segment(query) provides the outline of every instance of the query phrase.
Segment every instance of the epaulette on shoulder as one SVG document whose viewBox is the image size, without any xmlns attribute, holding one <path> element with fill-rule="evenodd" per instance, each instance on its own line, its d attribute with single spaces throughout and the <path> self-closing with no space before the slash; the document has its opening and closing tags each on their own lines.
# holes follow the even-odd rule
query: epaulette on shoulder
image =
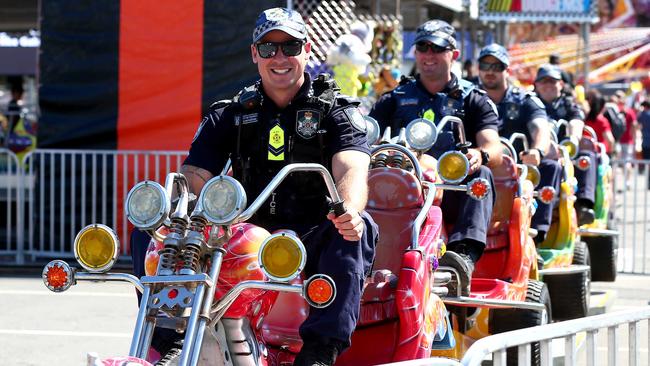
<svg viewBox="0 0 650 366">
<path fill-rule="evenodd" d="M 575 98 L 574 99 L 573 95 L 566 93 L 562 93 L 561 98 L 568 102 L 574 102 Z"/>
<path fill-rule="evenodd" d="M 415 81 L 415 77 L 411 76 L 402 75 L 399 82 L 399 86 L 405 85 L 413 81 Z"/>
<path fill-rule="evenodd" d="M 341 106 L 352 105 L 359 105 L 361 101 L 357 98 L 349 96 L 343 94 L 339 94 L 336 96 L 337 104 Z"/>
<path fill-rule="evenodd" d="M 212 103 L 209 108 L 211 110 L 216 110 L 224 108 L 232 104 L 234 102 L 230 99 L 225 99 Z"/>
</svg>

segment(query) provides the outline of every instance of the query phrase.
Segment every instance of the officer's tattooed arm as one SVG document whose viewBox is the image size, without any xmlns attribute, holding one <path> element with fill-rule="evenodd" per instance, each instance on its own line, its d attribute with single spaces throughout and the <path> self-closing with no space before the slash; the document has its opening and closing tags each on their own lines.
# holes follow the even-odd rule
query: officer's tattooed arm
<svg viewBox="0 0 650 366">
<path fill-rule="evenodd" d="M 331 214 L 328 216 L 333 222 L 341 235 L 347 240 L 352 241 L 356 241 L 360 240 L 364 228 L 363 221 L 358 213 L 365 209 L 368 193 L 367 182 L 368 168 L 370 160 L 368 155 L 359 151 L 353 150 L 345 150 L 335 154 L 332 159 L 332 169 L 337 188 L 341 197 L 345 202 L 346 213 L 338 218 L 334 218 Z"/>
<path fill-rule="evenodd" d="M 476 132 L 476 137 L 477 147 L 485 151 L 489 154 L 489 167 L 495 167 L 500 165 L 502 161 L 502 149 L 499 136 L 497 131 L 492 129 L 484 129 Z M 471 169 L 471 165 L 469 170 L 473 172 L 479 168 L 477 166 L 473 171 Z M 480 153 L 479 158 L 478 165 L 481 165 Z"/>
<path fill-rule="evenodd" d="M 207 181 L 213 177 L 213 174 L 206 170 L 195 166 L 189 165 L 183 165 L 181 168 L 181 173 L 185 176 L 188 181 L 189 187 L 191 192 L 198 196 L 200 193 L 203 186 Z"/>
<path fill-rule="evenodd" d="M 537 118 L 528 123 L 528 127 L 530 134 L 532 138 L 532 143 L 530 148 L 541 149 L 545 153 L 547 152 L 550 144 L 550 130 L 548 122 L 545 118 Z"/>
</svg>

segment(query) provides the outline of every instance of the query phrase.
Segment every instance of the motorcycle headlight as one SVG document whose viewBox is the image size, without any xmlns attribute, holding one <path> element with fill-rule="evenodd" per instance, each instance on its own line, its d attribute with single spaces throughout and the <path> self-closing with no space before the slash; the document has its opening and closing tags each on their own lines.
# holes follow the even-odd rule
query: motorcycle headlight
<svg viewBox="0 0 650 366">
<path fill-rule="evenodd" d="M 526 179 L 532 182 L 533 186 L 533 187 L 537 187 L 539 185 L 541 177 L 540 174 L 539 170 L 536 166 L 532 165 L 528 165 L 527 168 L 527 174 Z"/>
<path fill-rule="evenodd" d="M 566 148 L 570 158 L 574 160 L 577 155 L 579 150 L 579 146 L 577 141 L 573 138 L 566 138 L 560 142 L 560 145 L 564 146 Z"/>
<path fill-rule="evenodd" d="M 410 147 L 417 151 L 422 151 L 420 152 L 428 151 L 434 144 L 437 138 L 437 131 L 436 127 L 432 121 L 422 118 L 418 118 L 409 123 L 406 128 L 406 140 Z"/>
<path fill-rule="evenodd" d="M 306 251 L 302 242 L 298 238 L 291 234 L 285 232 L 281 232 L 270 236 L 262 243 L 258 255 L 258 259 L 260 267 L 267 277 L 276 281 L 288 282 L 295 278 L 300 274 L 304 267 L 306 262 Z"/>
<path fill-rule="evenodd" d="M 466 178 L 469 170 L 469 162 L 465 155 L 458 151 L 447 151 L 438 159 L 438 172 L 440 177 L 447 183 L 454 184 L 461 182 Z"/>
<path fill-rule="evenodd" d="M 79 264 L 85 269 L 90 272 L 105 272 L 111 269 L 115 262 L 118 255 L 119 241 L 116 234 L 107 226 L 100 224 L 94 224 L 86 226 L 77 235 L 74 242 L 74 255 Z"/>
<path fill-rule="evenodd" d="M 235 179 L 229 176 L 220 175 L 213 178 L 206 183 L 203 188 L 200 195 L 200 202 L 202 213 L 211 223 L 219 225 L 224 225 L 232 222 L 245 208 L 247 201 L 246 194 L 241 184 Z"/>
<path fill-rule="evenodd" d="M 170 208 L 170 204 L 167 199 L 165 190 L 159 183 L 152 181 L 144 181 L 135 185 L 129 192 L 126 199 L 125 208 L 127 218 L 132 224 L 142 230 L 146 230 L 158 228 L 162 224 L 169 214 Z"/>
<path fill-rule="evenodd" d="M 380 127 L 377 121 L 373 118 L 369 116 L 364 116 L 366 124 L 366 133 L 368 145 L 374 145 L 378 142 L 380 135 Z"/>
</svg>

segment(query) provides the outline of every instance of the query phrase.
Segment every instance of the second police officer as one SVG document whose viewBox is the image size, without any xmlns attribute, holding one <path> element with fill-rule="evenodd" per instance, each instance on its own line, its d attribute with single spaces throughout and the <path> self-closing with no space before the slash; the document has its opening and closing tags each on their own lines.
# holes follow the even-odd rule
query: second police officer
<svg viewBox="0 0 650 366">
<path fill-rule="evenodd" d="M 547 64 L 539 67 L 535 80 L 535 91 L 544 104 L 549 119 L 557 121 L 562 120 L 569 121 L 566 135 L 575 138 L 578 142 L 582 136 L 584 125 L 584 114 L 572 96 L 563 91 L 564 85 L 560 71 L 556 66 Z M 579 226 L 593 222 L 595 217 L 594 212 L 595 192 L 597 180 L 597 162 L 595 153 L 591 151 L 579 151 L 579 156 L 588 156 L 591 162 L 590 167 L 585 170 L 575 169 L 575 176 L 578 182 L 578 188 L 576 194 L 577 199 L 574 206 L 576 211 Z"/>
<path fill-rule="evenodd" d="M 395 132 L 417 118 L 427 118 L 437 124 L 442 117 L 450 115 L 457 116 L 463 120 L 467 139 L 473 144 L 466 154 L 470 164 L 470 170 L 466 181 L 479 177 L 489 181 L 491 188 L 487 198 L 481 201 L 474 200 L 464 193 L 448 191 L 444 193 L 441 206 L 445 222 L 454 224 L 449 233 L 447 252 L 441 259 L 440 264 L 450 266 L 458 270 L 462 285 L 460 294 L 467 296 L 470 290 L 469 285 L 474 265 L 482 254 L 486 244 L 488 227 L 491 217 L 495 195 L 492 174 L 488 166 L 496 166 L 501 163 L 501 150 L 497 128 L 498 124 L 496 108 L 486 95 L 471 83 L 458 77 L 451 73 L 452 62 L 458 58 L 459 54 L 454 37 L 455 29 L 442 20 L 431 20 L 417 27 L 415 42 L 415 60 L 418 73 L 415 78 L 404 79 L 397 88 L 381 97 L 368 114 L 378 121 L 382 130 L 389 126 Z M 456 149 L 452 131 L 441 132 L 437 141 L 428 153 L 437 158 L 446 151 Z"/>
<path fill-rule="evenodd" d="M 550 129 L 544 105 L 537 96 L 508 84 L 510 58 L 505 48 L 497 44 L 490 44 L 482 49 L 479 56 L 479 76 L 482 88 L 486 90 L 489 97 L 497 106 L 499 114 L 499 135 L 509 138 L 513 133 L 521 133 L 525 134 L 529 143 L 529 150 L 521 153 L 521 161 L 525 164 L 537 166 L 540 173 L 540 181 L 537 187 L 552 186 L 559 193 L 562 169 L 558 161 L 545 158 L 550 146 Z M 531 228 L 538 230 L 534 242 L 539 243 L 543 241 L 551 224 L 553 208 L 552 204 L 545 204 L 538 200 L 538 207 L 531 221 Z"/>
</svg>

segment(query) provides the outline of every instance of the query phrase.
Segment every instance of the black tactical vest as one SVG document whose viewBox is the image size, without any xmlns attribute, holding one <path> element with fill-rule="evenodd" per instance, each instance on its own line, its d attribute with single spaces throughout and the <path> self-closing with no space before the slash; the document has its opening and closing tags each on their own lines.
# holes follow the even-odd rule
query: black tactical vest
<svg viewBox="0 0 650 366">
<path fill-rule="evenodd" d="M 409 122 L 417 118 L 424 118 L 427 111 L 433 112 L 433 122 L 437 125 L 444 116 L 455 116 L 464 119 L 464 100 L 475 87 L 472 83 L 462 79 L 458 79 L 448 92 L 440 92 L 432 95 L 421 88 L 415 79 L 409 79 L 392 92 L 395 99 L 396 109 L 390 121 L 391 129 L 395 135 L 401 127 L 406 127 Z M 454 135 L 452 126 L 448 125 L 439 134 L 435 144 L 428 153 L 437 158 L 444 152 L 455 149 L 458 138 Z"/>
<path fill-rule="evenodd" d="M 243 89 L 232 101 L 237 109 L 234 120 L 237 133 L 236 151 L 232 158 L 233 162 L 233 174 L 244 186 L 250 203 L 258 196 L 276 174 L 285 166 L 291 163 L 320 163 L 331 171 L 331 158 L 324 155 L 327 138 L 324 122 L 335 104 L 343 98 L 337 98 L 338 88 L 332 79 L 321 74 L 312 83 L 308 97 L 292 101 L 290 108 L 275 116 L 264 115 L 262 108 L 263 98 L 259 88 L 259 83 Z M 292 174 L 285 179 L 258 211 L 251 221 L 268 229 L 305 227 L 316 224 L 324 219 L 329 209 L 326 186 L 318 173 L 309 173 L 301 172 Z M 284 135 L 284 143 L 282 149 L 284 156 L 283 160 L 269 160 L 269 154 L 271 129 L 277 124 L 281 125 Z M 296 119 L 301 112 L 302 121 L 311 121 L 307 126 Z"/>
</svg>

